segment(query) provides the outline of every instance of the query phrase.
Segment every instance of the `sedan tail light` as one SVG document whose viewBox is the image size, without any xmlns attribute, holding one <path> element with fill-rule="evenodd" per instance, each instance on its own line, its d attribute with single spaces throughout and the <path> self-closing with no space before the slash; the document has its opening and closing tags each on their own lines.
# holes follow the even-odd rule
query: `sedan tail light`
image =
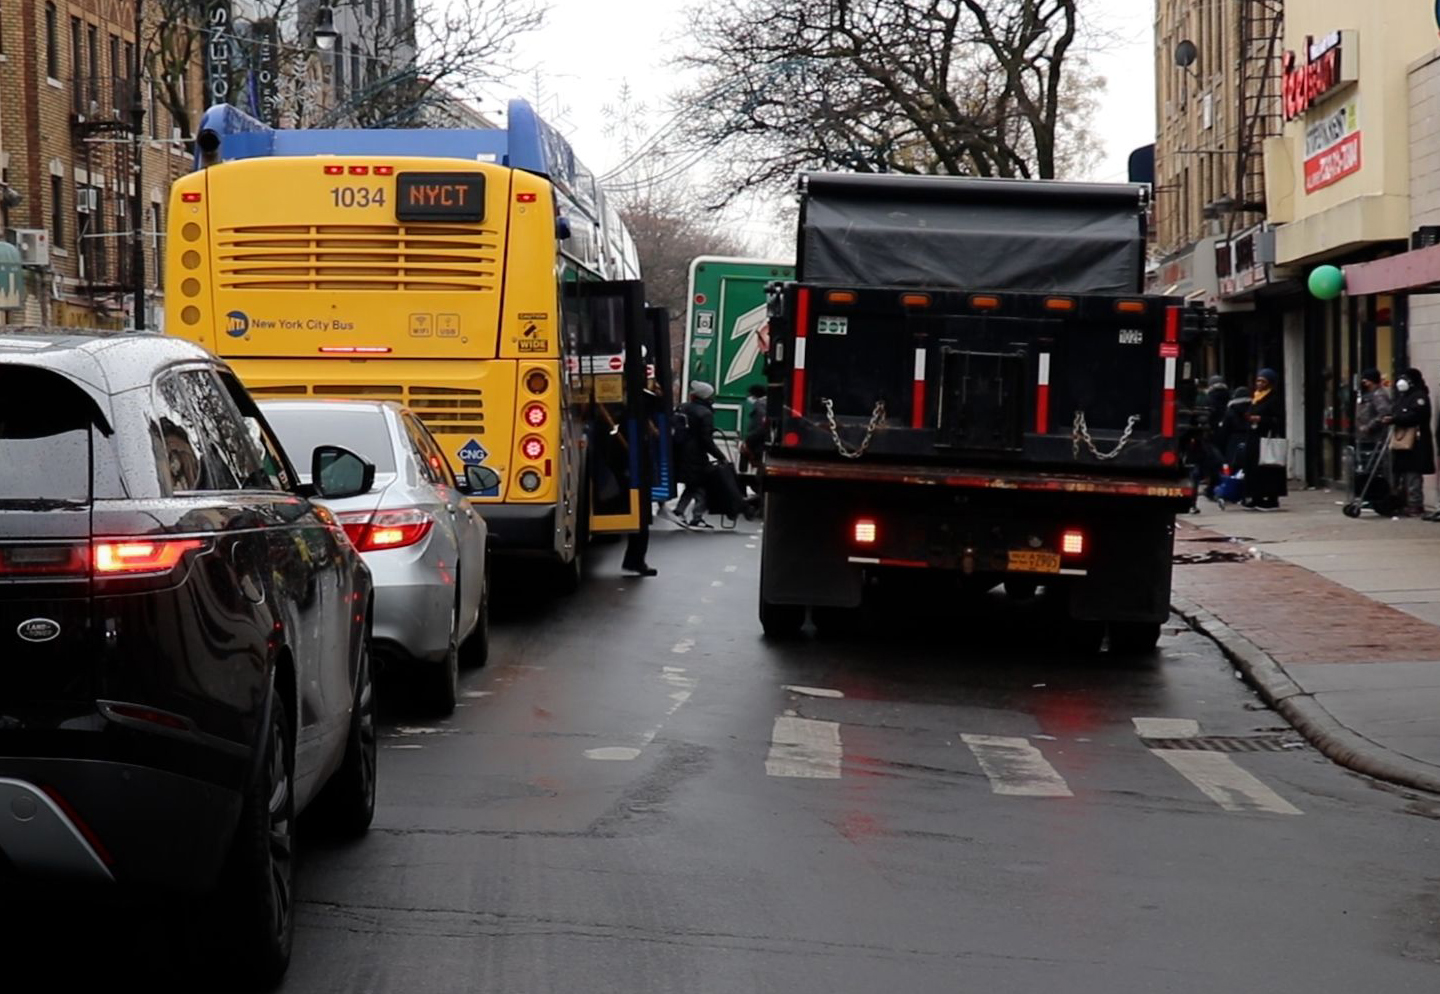
<svg viewBox="0 0 1440 994">
<path fill-rule="evenodd" d="M 336 515 L 357 551 L 364 552 L 407 547 L 422 541 L 434 526 L 435 520 L 429 513 L 417 508 L 373 511 L 343 512 Z"/>
</svg>

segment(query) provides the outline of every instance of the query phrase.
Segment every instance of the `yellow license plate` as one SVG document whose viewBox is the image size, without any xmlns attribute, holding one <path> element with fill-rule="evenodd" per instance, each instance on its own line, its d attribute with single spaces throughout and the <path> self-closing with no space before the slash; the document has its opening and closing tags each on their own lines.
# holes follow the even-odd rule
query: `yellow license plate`
<svg viewBox="0 0 1440 994">
<path fill-rule="evenodd" d="M 1061 566 L 1061 556 L 1057 553 L 1028 550 L 1008 550 L 1007 570 L 1015 572 L 1050 573 L 1059 573 Z"/>
</svg>

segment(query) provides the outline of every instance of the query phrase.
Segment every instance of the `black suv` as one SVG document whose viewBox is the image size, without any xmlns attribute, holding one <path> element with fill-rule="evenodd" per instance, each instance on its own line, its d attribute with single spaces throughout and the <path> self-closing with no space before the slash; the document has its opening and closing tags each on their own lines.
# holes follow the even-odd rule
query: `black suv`
<svg viewBox="0 0 1440 994">
<path fill-rule="evenodd" d="M 111 891 L 190 892 L 218 917 L 205 926 L 234 956 L 234 965 L 263 983 L 277 981 L 288 963 L 293 933 L 292 860 L 295 816 L 317 799 L 335 829 L 356 834 L 368 828 L 374 809 L 376 743 L 369 662 L 370 574 L 330 512 L 307 499 L 366 493 L 375 469 L 358 456 L 336 446 L 312 453 L 313 483 L 304 487 L 249 396 L 225 364 L 195 345 L 164 336 L 0 329 L 0 892 L 7 878 L 89 881 Z"/>
</svg>

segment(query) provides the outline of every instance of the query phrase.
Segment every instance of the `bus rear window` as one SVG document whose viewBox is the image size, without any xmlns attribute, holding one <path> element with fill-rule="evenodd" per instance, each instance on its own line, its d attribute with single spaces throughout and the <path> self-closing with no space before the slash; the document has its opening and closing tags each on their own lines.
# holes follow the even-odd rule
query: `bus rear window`
<svg viewBox="0 0 1440 994">
<path fill-rule="evenodd" d="M 59 375 L 39 368 L 0 368 L 0 503 L 41 500 L 85 503 L 91 498 L 91 401 L 81 390 Z"/>
</svg>

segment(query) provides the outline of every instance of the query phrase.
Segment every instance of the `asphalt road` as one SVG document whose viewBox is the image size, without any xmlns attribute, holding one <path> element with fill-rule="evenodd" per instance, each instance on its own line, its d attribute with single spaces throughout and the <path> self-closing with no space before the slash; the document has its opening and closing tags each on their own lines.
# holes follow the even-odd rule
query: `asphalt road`
<svg viewBox="0 0 1440 994">
<path fill-rule="evenodd" d="M 296 950 L 285 992 L 335 992 L 587 992 L 1068 992 L 1435 991 L 1440 982 L 1440 802 L 1381 787 L 1330 765 L 1259 704 L 1207 640 L 1171 625 L 1153 659 L 1069 658 L 1053 650 L 1025 651 L 1044 621 L 1035 610 L 994 598 L 977 611 L 915 622 L 897 609 L 885 620 L 898 634 L 773 644 L 761 640 L 754 614 L 758 551 L 752 533 L 688 534 L 660 528 L 651 546 L 658 579 L 620 579 L 618 545 L 598 549 L 581 593 L 553 603 L 519 583 L 496 627 L 491 665 L 465 676 L 463 706 L 451 721 L 431 722 L 391 706 L 382 740 L 380 806 L 369 837 L 344 847 L 306 838 Z M 149 989 L 204 990 L 167 974 L 162 953 L 131 926 L 120 963 L 155 979 Z M 94 924 L 65 939 L 82 951 Z M 116 960 L 89 965 L 113 977 Z"/>
</svg>

